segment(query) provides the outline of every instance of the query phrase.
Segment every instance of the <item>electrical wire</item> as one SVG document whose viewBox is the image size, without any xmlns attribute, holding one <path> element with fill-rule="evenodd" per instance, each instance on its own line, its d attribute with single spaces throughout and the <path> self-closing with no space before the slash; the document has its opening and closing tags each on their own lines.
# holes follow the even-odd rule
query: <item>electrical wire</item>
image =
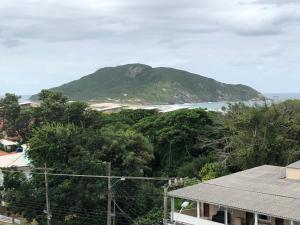
<svg viewBox="0 0 300 225">
<path fill-rule="evenodd" d="M 47 173 L 35 172 L 25 171 L 27 170 L 22 171 L 14 170 L 0 169 L 0 170 L 4 172 L 17 173 L 21 173 L 28 172 L 31 174 L 40 175 L 44 175 L 46 174 L 50 176 L 56 176 L 73 177 L 77 177 L 96 178 L 101 178 L 120 179 L 141 180 L 145 180 L 162 181 L 167 181 L 175 178 L 159 177 L 145 177 L 127 176 L 116 176 L 98 175 L 88 175 L 76 174 L 58 173 Z"/>
</svg>

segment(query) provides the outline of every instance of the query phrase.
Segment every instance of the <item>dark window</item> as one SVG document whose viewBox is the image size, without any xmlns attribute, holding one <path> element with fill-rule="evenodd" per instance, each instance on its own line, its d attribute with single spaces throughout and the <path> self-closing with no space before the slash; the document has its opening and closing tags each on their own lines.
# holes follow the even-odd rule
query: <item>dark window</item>
<svg viewBox="0 0 300 225">
<path fill-rule="evenodd" d="M 258 219 L 266 221 L 271 221 L 271 217 L 264 215 L 258 215 Z"/>
<path fill-rule="evenodd" d="M 249 225 L 254 224 L 254 214 L 252 213 L 246 212 L 246 225 Z"/>
<path fill-rule="evenodd" d="M 204 217 L 210 217 L 210 209 L 209 204 L 204 203 Z"/>
<path fill-rule="evenodd" d="M 276 218 L 275 220 L 275 224 L 278 225 L 284 225 L 284 220 L 279 218 Z"/>
</svg>

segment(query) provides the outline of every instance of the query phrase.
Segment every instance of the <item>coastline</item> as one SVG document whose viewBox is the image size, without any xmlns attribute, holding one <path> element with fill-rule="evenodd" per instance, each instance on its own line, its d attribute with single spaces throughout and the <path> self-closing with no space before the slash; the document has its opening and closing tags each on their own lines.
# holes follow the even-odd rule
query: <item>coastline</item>
<svg viewBox="0 0 300 225">
<path fill-rule="evenodd" d="M 232 104 L 240 102 L 250 106 L 257 104 L 264 104 L 265 102 L 261 100 L 250 100 L 248 101 L 235 101 L 231 102 L 227 101 L 211 102 L 189 103 L 175 104 L 148 104 L 120 103 L 98 102 L 93 102 L 88 104 L 92 107 L 91 108 L 101 111 L 107 109 L 134 109 L 132 110 L 139 109 L 156 109 L 162 112 L 166 112 L 181 109 L 192 109 L 201 108 L 206 109 L 209 111 L 222 111 L 222 107 L 227 107 L 230 103 Z M 276 103 L 291 99 L 300 99 L 300 93 L 289 94 L 287 93 L 282 94 L 278 93 L 269 93 L 271 94 L 265 93 L 267 94 L 263 94 L 266 98 L 269 103 L 275 102 Z M 25 95 L 21 97 L 20 102 L 25 102 L 29 101 L 30 95 Z"/>
</svg>

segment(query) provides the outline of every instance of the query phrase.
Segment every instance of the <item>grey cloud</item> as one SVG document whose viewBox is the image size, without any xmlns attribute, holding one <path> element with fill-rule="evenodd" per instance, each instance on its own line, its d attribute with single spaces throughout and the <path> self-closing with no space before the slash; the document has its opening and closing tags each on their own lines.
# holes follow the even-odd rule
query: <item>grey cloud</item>
<svg viewBox="0 0 300 225">
<path fill-rule="evenodd" d="M 299 12 L 295 9 L 286 9 L 282 10 L 271 8 L 259 8 L 255 9 L 246 10 L 239 12 L 233 12 L 225 14 L 220 14 L 216 17 L 223 26 L 237 34 L 245 36 L 275 35 L 284 33 L 284 32 L 288 31 L 293 24 L 299 24 L 300 18 Z"/>
<path fill-rule="evenodd" d="M 266 4 L 268 5 L 273 4 L 283 6 L 281 5 L 294 4 L 299 4 L 299 1 L 297 0 L 255 0 L 257 1 L 253 1 L 252 3 L 259 4 Z"/>
<path fill-rule="evenodd" d="M 19 40 L 15 39 L 4 39 L 6 40 L 2 41 L 2 43 L 5 47 L 10 48 L 14 48 L 18 46 L 23 44 L 23 42 Z"/>
<path fill-rule="evenodd" d="M 237 34 L 244 36 L 264 36 L 268 35 L 270 36 L 279 34 L 283 33 L 283 31 L 282 29 L 271 25 L 269 26 L 250 26 L 244 25 L 246 26 L 238 26 L 232 27 L 233 31 Z"/>
<path fill-rule="evenodd" d="M 236 82 L 248 84 L 255 84 L 256 79 L 260 74 L 252 70 L 258 65 L 275 60 L 280 60 L 290 70 L 289 74 L 298 74 L 300 67 L 289 62 L 297 59 L 299 51 L 298 38 L 300 34 L 299 18 L 300 6 L 297 2 L 290 0 L 281 0 L 289 4 L 283 4 L 277 0 L 232 0 L 228 1 L 212 0 L 191 0 L 187 1 L 177 0 L 47 0 L 1 0 L 0 15 L 0 79 L 2 74 L 10 75 L 12 84 L 22 74 L 26 74 L 33 79 L 38 80 L 39 86 L 48 87 L 77 78 L 81 75 L 103 66 L 111 66 L 129 62 L 139 62 L 149 64 L 153 66 L 173 66 L 201 74 L 206 74 L 218 80 L 226 82 Z M 276 65 L 269 69 L 269 76 L 281 76 L 281 69 Z M 26 85 L 26 92 L 31 92 L 32 88 L 29 81 Z M 280 46 L 277 50 L 271 46 Z M 23 84 L 18 88 L 23 91 Z M 265 64 L 260 67 L 269 68 Z M 280 87 L 274 83 L 273 87 Z M 263 73 L 268 73 L 266 68 Z M 289 61 L 285 60 L 288 55 Z"/>
<path fill-rule="evenodd" d="M 298 21 L 299 17 L 297 12 L 288 11 L 286 15 L 277 16 L 275 11 L 273 16 L 260 19 L 261 15 L 251 15 L 247 18 L 242 15 L 244 8 L 236 8 L 238 4 L 231 6 L 226 10 L 220 6 L 215 1 L 195 0 L 186 1 L 172 0 L 159 1 L 157 0 L 150 1 L 136 0 L 125 1 L 119 0 L 105 1 L 101 0 L 95 1 L 71 0 L 59 1 L 61 2 L 46 0 L 42 2 L 30 0 L 26 6 L 18 7 L 11 3 L 9 8 L 0 10 L 0 24 L 7 26 L 6 30 L 7 36 L 12 35 L 17 39 L 38 39 L 48 41 L 63 41 L 101 39 L 107 38 L 118 39 L 134 39 L 151 37 L 159 40 L 162 36 L 177 35 L 191 36 L 206 33 L 219 32 L 225 29 L 238 35 L 249 36 L 272 35 L 279 34 L 284 32 L 283 22 L 287 24 L 293 22 Z M 266 10 L 260 10 L 262 15 L 273 10 L 270 9 Z M 225 16 L 219 16 L 225 11 Z"/>
<path fill-rule="evenodd" d="M 114 4 L 106 4 L 102 7 L 95 7 L 106 1 L 88 1 L 94 2 L 95 8 L 85 6 L 85 1 L 75 0 L 75 4 L 71 1 L 54 2 L 45 0 L 45 4 L 35 4 L 39 1 L 32 1 L 24 7 L 9 7 L 5 10 L 0 10 L 0 26 L 4 24 L 7 26 L 6 35 L 12 35 L 16 38 L 29 39 L 38 39 L 50 41 L 87 40 L 92 39 L 115 38 L 141 38 L 162 36 L 176 34 L 192 35 L 197 34 L 215 32 L 218 28 L 206 19 L 207 15 L 203 15 L 203 11 L 210 5 L 203 1 L 198 1 L 192 0 L 188 2 L 166 0 L 162 2 L 157 0 L 151 1 L 140 1 L 134 0 L 128 1 L 114 0 Z"/>
</svg>

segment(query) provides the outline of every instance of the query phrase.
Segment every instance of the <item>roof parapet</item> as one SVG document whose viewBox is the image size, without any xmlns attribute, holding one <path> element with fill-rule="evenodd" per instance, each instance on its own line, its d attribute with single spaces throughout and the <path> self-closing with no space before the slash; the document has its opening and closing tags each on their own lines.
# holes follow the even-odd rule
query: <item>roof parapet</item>
<svg viewBox="0 0 300 225">
<path fill-rule="evenodd" d="M 298 161 L 296 162 L 291 164 L 286 167 L 286 178 L 289 179 L 296 180 L 300 180 L 300 161 Z"/>
</svg>

